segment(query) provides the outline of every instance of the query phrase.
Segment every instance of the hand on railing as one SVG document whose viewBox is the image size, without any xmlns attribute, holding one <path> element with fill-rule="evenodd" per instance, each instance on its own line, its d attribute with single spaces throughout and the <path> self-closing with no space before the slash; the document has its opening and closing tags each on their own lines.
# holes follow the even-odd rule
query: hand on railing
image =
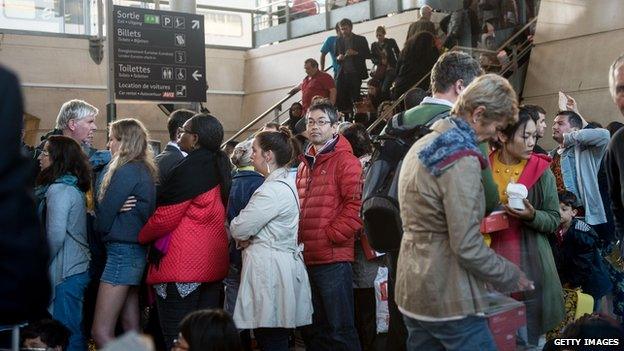
<svg viewBox="0 0 624 351">
<path fill-rule="evenodd" d="M 297 93 L 301 90 L 301 87 L 300 86 L 296 86 L 292 88 L 288 93 L 288 95 L 292 95 L 291 96 L 296 94 Z"/>
</svg>

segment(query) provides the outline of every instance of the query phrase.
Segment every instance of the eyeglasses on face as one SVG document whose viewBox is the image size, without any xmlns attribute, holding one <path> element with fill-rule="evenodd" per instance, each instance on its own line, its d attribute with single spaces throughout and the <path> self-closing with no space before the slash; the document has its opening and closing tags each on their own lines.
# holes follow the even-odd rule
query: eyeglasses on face
<svg viewBox="0 0 624 351">
<path fill-rule="evenodd" d="M 46 157 L 49 157 L 50 153 L 49 155 L 49 151 L 45 150 L 42 150 L 41 154 Z"/>
<path fill-rule="evenodd" d="M 322 127 L 328 124 L 331 124 L 331 121 L 326 119 L 321 119 L 317 121 L 308 118 L 307 121 L 307 125 L 310 126 L 319 125 L 317 126 Z"/>
</svg>

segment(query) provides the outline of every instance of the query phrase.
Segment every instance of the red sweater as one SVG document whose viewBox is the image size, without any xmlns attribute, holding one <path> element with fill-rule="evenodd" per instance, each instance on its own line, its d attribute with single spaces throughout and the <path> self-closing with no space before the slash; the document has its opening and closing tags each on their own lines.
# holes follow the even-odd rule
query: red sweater
<svg viewBox="0 0 624 351">
<path fill-rule="evenodd" d="M 360 162 L 353 154 L 350 144 L 343 136 L 339 136 L 338 140 L 333 150 L 317 155 L 313 167 L 307 157 L 300 163 L 296 180 L 301 206 L 299 230 L 299 241 L 304 243 L 304 258 L 306 265 L 313 265 L 342 262 L 354 261 L 354 240 L 356 232 L 361 229 L 362 225 L 359 215 L 361 204 L 361 174 L 362 170 Z"/>
<path fill-rule="evenodd" d="M 228 241 L 225 227 L 226 213 L 220 197 L 220 185 L 190 200 L 176 204 L 158 207 L 139 234 L 139 243 L 146 244 L 152 242 L 171 233 L 171 239 L 168 251 L 162 259 L 158 268 L 150 264 L 147 280 L 147 284 L 152 284 L 176 282 L 213 282 L 222 280 L 227 275 L 229 263 L 228 258 Z"/>
</svg>

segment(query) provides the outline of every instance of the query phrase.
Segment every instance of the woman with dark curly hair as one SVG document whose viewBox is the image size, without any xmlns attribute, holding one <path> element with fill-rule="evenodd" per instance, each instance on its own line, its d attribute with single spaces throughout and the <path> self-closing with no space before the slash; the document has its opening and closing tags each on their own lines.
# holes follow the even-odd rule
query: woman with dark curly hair
<svg viewBox="0 0 624 351">
<path fill-rule="evenodd" d="M 91 173 L 88 161 L 80 146 L 74 139 L 63 136 L 49 136 L 39 157 L 41 171 L 37 179 L 36 193 L 38 201 L 38 211 L 44 225 L 51 253 L 50 257 L 49 272 L 53 289 L 53 297 L 50 308 L 53 318 L 59 321 L 72 332 L 67 350 L 86 350 L 86 340 L 82 330 L 82 312 L 85 289 L 89 281 L 88 271 L 90 255 L 87 239 L 86 200 L 85 193 L 90 189 Z"/>
</svg>

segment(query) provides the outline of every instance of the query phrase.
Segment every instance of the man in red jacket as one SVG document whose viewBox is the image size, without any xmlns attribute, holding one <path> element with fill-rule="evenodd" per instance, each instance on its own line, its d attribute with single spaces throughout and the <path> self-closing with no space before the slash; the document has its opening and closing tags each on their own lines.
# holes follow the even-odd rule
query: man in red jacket
<svg viewBox="0 0 624 351">
<path fill-rule="evenodd" d="M 312 325 L 304 328 L 303 335 L 307 350 L 361 350 L 354 322 L 353 284 L 351 263 L 354 259 L 354 235 L 362 226 L 359 214 L 361 203 L 361 168 L 359 160 L 353 155 L 349 142 L 342 136 L 338 135 L 336 130 L 338 119 L 337 111 L 328 100 L 321 100 L 310 107 L 306 122 L 310 143 L 299 166 L 297 174 L 297 185 L 301 206 L 299 229 L 299 241 L 304 244 L 304 257 L 311 285 L 314 312 Z"/>
</svg>

